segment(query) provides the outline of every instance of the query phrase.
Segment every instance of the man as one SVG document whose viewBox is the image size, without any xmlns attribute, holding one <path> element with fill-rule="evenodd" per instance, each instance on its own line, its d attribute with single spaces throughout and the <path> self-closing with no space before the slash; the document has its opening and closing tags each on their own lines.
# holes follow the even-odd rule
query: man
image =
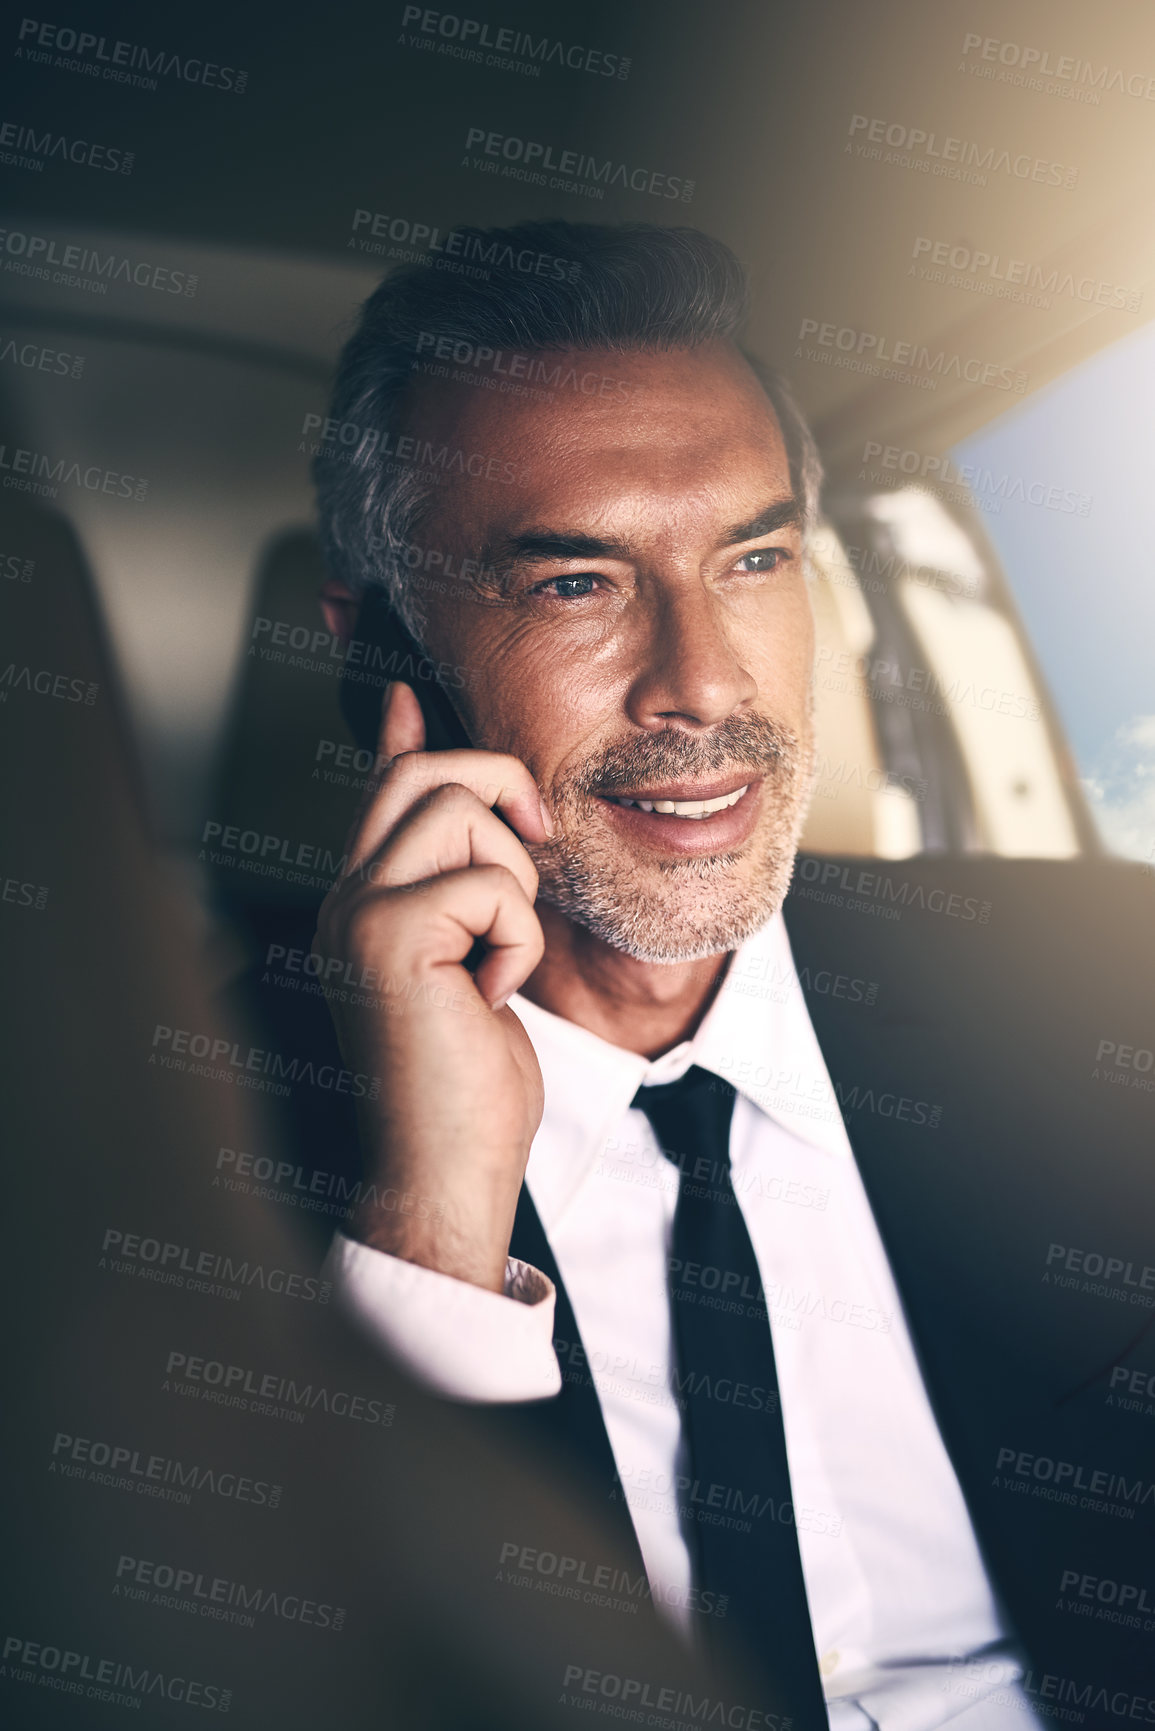
<svg viewBox="0 0 1155 1731">
<path fill-rule="evenodd" d="M 372 296 L 343 358 L 317 476 L 328 561 L 327 617 L 347 635 L 385 598 L 440 674 L 440 689 L 394 683 L 379 722 L 382 776 L 353 830 L 343 875 L 321 908 L 314 952 L 387 987 L 375 1002 L 335 993 L 330 1005 L 347 1067 L 382 1078 L 379 1096 L 358 1102 L 358 1141 L 374 1185 L 332 1257 L 347 1302 L 382 1343 L 448 1398 L 515 1405 L 628 1511 L 654 1595 L 699 1643 L 728 1639 L 763 1667 L 798 1725 L 999 1731 L 1074 1699 L 1091 1725 L 1146 1715 L 1138 1593 L 1155 1594 L 1136 1542 L 1152 1520 L 1139 1438 L 1102 1409 L 1108 1378 L 1134 1375 L 1146 1311 L 1084 1304 L 1076 1322 L 1038 1282 L 1049 1249 L 1108 1248 L 1143 1288 L 1137 1106 L 1114 1119 L 1110 1180 L 1088 1205 L 1078 1141 L 1111 1098 L 1062 1097 L 1095 1019 L 1108 1016 L 1084 955 L 1068 978 L 1080 1031 L 1056 1042 L 1016 999 L 1042 951 L 1038 909 L 967 948 L 953 930 L 898 931 L 798 901 L 789 938 L 782 913 L 810 785 L 812 632 L 805 545 L 816 511 L 817 459 L 787 393 L 742 354 L 742 275 L 728 250 L 692 231 L 540 224 L 484 234 L 485 246 L 571 261 L 548 278 L 499 271 L 487 282 L 401 270 Z M 887 1022 L 815 994 L 821 969 L 885 981 Z M 1137 1620 L 1090 1628 L 1076 1618 L 1106 1578 Z M 1087 889 L 1072 867 L 1044 911 L 1076 932 Z M 422 585 L 407 550 L 434 549 L 452 581 Z M 991 1031 L 1001 1004 L 1016 1018 L 1017 1063 Z M 1140 1013 L 1126 987 L 1100 1036 Z"/>
</svg>

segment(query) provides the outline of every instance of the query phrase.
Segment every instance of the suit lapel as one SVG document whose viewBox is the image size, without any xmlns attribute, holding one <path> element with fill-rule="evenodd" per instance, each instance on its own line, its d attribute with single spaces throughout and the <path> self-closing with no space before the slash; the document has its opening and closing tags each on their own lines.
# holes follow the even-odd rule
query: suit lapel
<svg viewBox="0 0 1155 1731">
<path fill-rule="evenodd" d="M 1092 1557 L 1096 1575 L 1138 1581 L 1151 1516 L 1105 1520 L 1094 1497 L 1061 1496 L 1017 1471 L 1023 1459 L 1069 1476 L 1080 1492 L 1101 1481 L 1145 1486 L 1152 1476 L 1142 1426 L 1122 1424 L 1106 1403 L 1112 1366 L 1132 1359 L 1145 1314 L 1103 1284 L 1074 1295 L 1047 1271 L 1055 1246 L 1104 1247 L 1137 1271 L 1149 1261 L 1150 1106 L 1140 1091 L 1111 1092 L 1092 1073 L 1103 1030 L 1150 1026 L 1151 987 L 1130 958 L 1143 929 L 1136 906 L 1117 943 L 1103 911 L 1135 894 L 1126 874 L 1114 869 L 953 860 L 905 861 L 883 873 L 874 862 L 849 862 L 822 902 L 792 894 L 785 909 L 795 965 L 908 1320 L 929 1398 L 996 1587 L 1033 1661 L 1056 1668 L 1103 1666 L 1103 1627 L 1055 1616 L 1055 1593 L 1072 1556 Z M 901 922 L 878 918 L 881 885 L 903 897 Z M 876 988 L 838 1001 L 827 984 L 840 974 Z M 990 909 L 989 924 L 965 914 Z"/>
</svg>

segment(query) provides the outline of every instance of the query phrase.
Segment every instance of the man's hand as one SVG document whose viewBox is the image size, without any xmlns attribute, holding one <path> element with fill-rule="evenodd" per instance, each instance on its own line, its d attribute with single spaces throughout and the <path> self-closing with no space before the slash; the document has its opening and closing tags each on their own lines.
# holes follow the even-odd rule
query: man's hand
<svg viewBox="0 0 1155 1731">
<path fill-rule="evenodd" d="M 526 766 L 511 756 L 469 749 L 424 753 L 425 724 L 413 689 L 395 682 L 384 705 L 378 752 L 389 765 L 353 824 L 344 872 L 321 907 L 313 953 L 353 964 L 351 974 L 375 973 L 372 1008 L 356 1005 L 337 989 L 328 998 L 347 1065 L 381 1079 L 379 1098 L 358 1103 L 368 1176 L 379 1192 L 408 1193 L 407 1211 L 365 1202 L 355 1216 L 349 1231 L 378 1249 L 500 1293 L 517 1199 L 544 1102 L 540 1069 L 524 1028 L 506 1002 L 536 967 L 545 946 L 534 906 L 538 873 L 520 840 L 545 843 L 553 827 Z M 472 975 L 464 964 L 478 938 L 487 951 Z"/>
</svg>

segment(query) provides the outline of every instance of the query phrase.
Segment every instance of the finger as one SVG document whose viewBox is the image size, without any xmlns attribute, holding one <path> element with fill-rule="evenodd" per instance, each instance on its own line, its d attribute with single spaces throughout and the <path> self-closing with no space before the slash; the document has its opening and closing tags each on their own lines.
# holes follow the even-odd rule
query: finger
<svg viewBox="0 0 1155 1731">
<path fill-rule="evenodd" d="M 355 872 L 382 847 L 403 817 L 437 788 L 453 783 L 467 788 L 486 806 L 501 811 L 524 842 L 544 844 L 552 832 L 552 823 L 533 779 L 523 762 L 511 756 L 471 748 L 436 752 L 409 752 L 395 759 L 386 772 L 381 785 L 365 812 L 349 850 L 346 875 Z"/>
<path fill-rule="evenodd" d="M 519 839 L 472 791 L 458 784 L 449 784 L 432 791 L 409 812 L 392 831 L 386 844 L 359 869 L 357 876 L 378 887 L 408 886 L 470 866 L 503 865 L 517 880 L 531 906 L 537 895 L 538 871 Z"/>
<path fill-rule="evenodd" d="M 419 700 L 413 688 L 402 681 L 392 681 L 383 704 L 378 740 L 378 759 L 391 759 L 402 753 L 423 751 L 426 741 L 426 727 Z"/>
<path fill-rule="evenodd" d="M 427 963 L 461 965 L 478 939 L 484 940 L 488 952 L 474 975 L 464 978 L 494 1010 L 525 982 L 540 960 L 545 946 L 541 925 L 516 878 L 500 864 L 448 873 L 431 882 L 422 936 L 422 950 Z"/>
<path fill-rule="evenodd" d="M 344 856 L 351 860 L 357 851 L 357 843 L 366 814 L 372 806 L 391 758 L 399 752 L 422 749 L 425 741 L 424 719 L 413 689 L 392 680 L 387 686 L 384 695 L 378 732 L 375 762 L 355 809 L 345 837 Z M 392 741 L 395 748 L 390 752 L 387 743 Z M 399 689 L 409 696 L 404 695 L 398 696 Z"/>
</svg>

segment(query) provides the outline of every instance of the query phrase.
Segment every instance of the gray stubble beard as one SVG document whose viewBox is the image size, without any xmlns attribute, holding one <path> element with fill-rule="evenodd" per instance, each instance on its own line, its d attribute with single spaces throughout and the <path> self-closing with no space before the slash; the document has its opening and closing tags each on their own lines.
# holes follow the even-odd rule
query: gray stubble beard
<svg viewBox="0 0 1155 1731">
<path fill-rule="evenodd" d="M 529 849 L 539 873 L 539 898 L 603 942 L 645 963 L 684 963 L 735 950 L 775 915 L 786 897 L 812 786 L 815 758 L 812 725 L 804 736 L 759 716 L 756 727 L 762 754 L 755 758 L 747 731 L 745 762 L 722 756 L 715 746 L 705 749 L 652 751 L 662 735 L 606 755 L 601 768 L 570 778 L 552 790 L 551 802 L 559 835 L 549 846 Z M 598 820 L 594 787 L 637 785 L 679 775 L 695 776 L 721 767 L 750 768 L 766 778 L 762 796 L 765 806 L 752 846 L 761 853 L 761 868 L 743 878 L 729 898 L 721 894 L 729 875 L 750 858 L 748 851 L 657 862 L 658 884 L 631 882 L 632 856 L 612 840 Z M 604 772 L 629 765 L 634 778 Z M 680 893 L 683 885 L 701 885 L 697 896 Z M 735 728 L 719 730 L 732 738 Z"/>
</svg>

